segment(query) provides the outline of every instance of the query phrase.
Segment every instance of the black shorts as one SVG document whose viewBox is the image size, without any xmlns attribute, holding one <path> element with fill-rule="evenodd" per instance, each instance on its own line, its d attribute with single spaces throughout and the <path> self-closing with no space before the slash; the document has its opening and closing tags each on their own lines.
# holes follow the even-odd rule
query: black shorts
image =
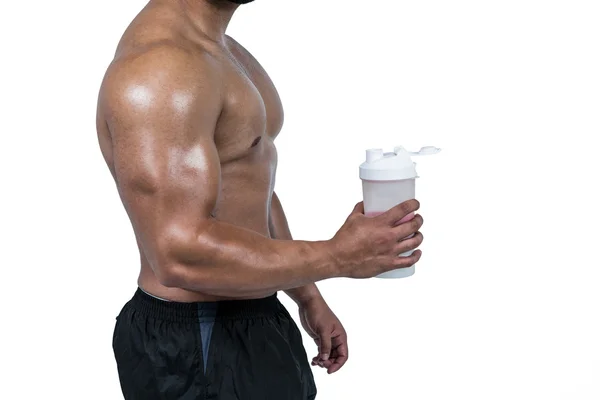
<svg viewBox="0 0 600 400">
<path fill-rule="evenodd" d="M 124 307 L 117 318 L 113 340 L 113 346 L 122 390 L 126 400 L 201 400 L 299 400 L 316 399 L 316 388 L 299 329 L 288 312 L 275 295 L 264 299 L 193 303 L 168 302 L 153 297 L 138 289 L 133 297 Z"/>
</svg>

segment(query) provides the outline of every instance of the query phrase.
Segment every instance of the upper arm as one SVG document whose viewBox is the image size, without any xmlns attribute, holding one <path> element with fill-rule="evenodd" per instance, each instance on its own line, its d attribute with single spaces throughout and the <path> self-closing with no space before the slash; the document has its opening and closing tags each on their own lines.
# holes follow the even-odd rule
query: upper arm
<svg viewBox="0 0 600 400">
<path fill-rule="evenodd" d="M 200 58 L 180 49 L 162 46 L 151 50 L 130 60 L 119 62 L 110 68 L 101 91 L 101 99 L 105 116 L 111 135 L 114 167 L 118 190 L 148 259 L 156 273 L 160 275 L 163 266 L 169 263 L 168 248 L 171 241 L 179 238 L 185 240 L 199 231 L 210 218 L 217 201 L 220 187 L 220 162 L 214 140 L 215 127 L 222 108 L 219 78 L 209 58 Z"/>
</svg>

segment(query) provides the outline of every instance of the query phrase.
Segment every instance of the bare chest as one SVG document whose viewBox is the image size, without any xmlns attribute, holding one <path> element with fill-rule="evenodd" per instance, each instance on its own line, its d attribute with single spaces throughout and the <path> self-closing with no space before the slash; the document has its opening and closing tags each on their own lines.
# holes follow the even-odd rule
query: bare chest
<svg viewBox="0 0 600 400">
<path fill-rule="evenodd" d="M 223 56 L 223 70 L 225 86 L 225 103 L 215 131 L 215 142 L 222 164 L 227 164 L 236 160 L 261 164 L 266 163 L 271 165 L 276 162 L 276 153 L 273 141 L 280 131 L 283 124 L 283 110 L 281 101 L 273 83 L 261 66 L 248 53 L 232 44 L 228 53 Z"/>
</svg>

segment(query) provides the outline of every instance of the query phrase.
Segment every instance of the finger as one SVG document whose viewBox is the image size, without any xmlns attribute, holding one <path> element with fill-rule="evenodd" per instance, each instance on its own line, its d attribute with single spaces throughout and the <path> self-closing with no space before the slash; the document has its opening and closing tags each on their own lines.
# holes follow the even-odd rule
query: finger
<svg viewBox="0 0 600 400">
<path fill-rule="evenodd" d="M 321 360 L 326 362 L 329 358 L 331 353 L 332 343 L 331 335 L 332 334 L 329 333 L 325 334 L 321 334 L 320 336 L 319 349 L 319 355 Z"/>
<path fill-rule="evenodd" d="M 412 199 L 401 203 L 393 207 L 392 208 L 376 217 L 377 218 L 386 221 L 389 225 L 393 226 L 398 221 L 410 214 L 416 211 L 420 208 L 420 204 L 417 199 Z"/>
<path fill-rule="evenodd" d="M 352 212 L 352 214 L 356 214 L 361 213 L 359 214 L 364 214 L 364 202 L 362 201 L 356 204 Z"/>
<path fill-rule="evenodd" d="M 327 369 L 328 374 L 332 374 L 336 372 L 342 368 L 346 362 L 348 357 L 344 356 L 339 356 L 341 357 L 336 358 L 335 362 L 330 366 Z"/>
<path fill-rule="evenodd" d="M 420 230 L 424 221 L 422 215 L 416 214 L 411 220 L 403 223 L 393 228 L 393 230 L 397 236 L 399 240 L 405 239 Z"/>
<path fill-rule="evenodd" d="M 320 350 L 322 346 L 321 345 L 321 338 L 322 337 L 318 336 L 312 339 L 314 340 L 314 341 L 317 346 L 317 354 L 314 358 L 313 356 L 313 362 L 317 363 L 316 364 L 316 365 L 320 365 L 321 361 L 321 354 Z"/>
<path fill-rule="evenodd" d="M 311 362 L 311 365 L 315 366 L 319 366 L 323 368 L 329 368 L 333 363 L 330 356 L 330 359 L 326 361 L 321 360 L 319 356 L 316 357 L 315 356 Z"/>
<path fill-rule="evenodd" d="M 417 249 L 422 243 L 424 238 L 422 232 L 416 232 L 413 237 L 402 240 L 395 246 L 394 250 L 394 254 L 397 255 L 411 251 Z"/>
<path fill-rule="evenodd" d="M 347 343 L 344 343 L 337 347 L 337 348 L 334 352 L 336 352 L 334 361 L 331 366 L 329 366 L 327 370 L 328 374 L 334 373 L 344 366 L 348 359 L 348 350 Z"/>
<path fill-rule="evenodd" d="M 392 265 L 391 269 L 405 268 L 413 265 L 417 263 L 421 257 L 422 253 L 421 250 L 415 250 L 410 256 L 406 256 L 394 257 L 394 260 L 392 261 Z"/>
</svg>

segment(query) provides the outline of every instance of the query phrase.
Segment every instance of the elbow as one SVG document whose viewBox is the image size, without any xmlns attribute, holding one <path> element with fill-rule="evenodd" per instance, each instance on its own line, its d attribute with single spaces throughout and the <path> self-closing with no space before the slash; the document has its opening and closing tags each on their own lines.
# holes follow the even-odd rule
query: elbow
<svg viewBox="0 0 600 400">
<path fill-rule="evenodd" d="M 181 260 L 180 254 L 182 246 L 181 240 L 175 240 L 171 237 L 164 235 L 162 241 L 155 248 L 155 256 L 152 269 L 156 278 L 161 285 L 171 288 L 182 288 L 185 286 L 186 266 Z"/>
<path fill-rule="evenodd" d="M 170 288 L 181 288 L 185 286 L 181 271 L 182 266 L 175 264 L 166 264 L 154 269 L 154 273 L 159 283 L 163 286 Z"/>
<path fill-rule="evenodd" d="M 159 235 L 157 240 L 152 244 L 153 252 L 152 269 L 157 281 L 162 285 L 169 288 L 181 288 L 184 286 L 185 266 L 182 262 L 182 255 L 188 247 L 190 239 L 187 230 L 172 226 L 168 230 L 166 229 Z"/>
<path fill-rule="evenodd" d="M 181 289 L 199 291 L 201 292 L 210 290 L 212 281 L 211 275 L 207 273 L 206 269 L 201 267 L 192 267 L 179 263 L 173 263 L 169 264 L 166 264 L 155 271 L 155 275 L 160 284 L 169 288 L 177 288 Z"/>
<path fill-rule="evenodd" d="M 162 257 L 159 263 L 157 263 L 154 269 L 154 274 L 159 283 L 164 286 L 170 288 L 174 288 L 189 289 L 193 287 L 197 290 L 199 275 L 205 270 L 198 265 L 178 257 L 173 256 L 173 252 L 163 253 L 164 254 L 169 254 Z"/>
<path fill-rule="evenodd" d="M 185 266 L 180 261 L 176 251 L 174 251 L 174 245 L 173 241 L 163 241 L 160 245 L 155 248 L 155 256 L 151 266 L 157 281 L 163 286 L 171 288 L 182 288 L 184 285 L 183 278 L 185 275 Z"/>
<path fill-rule="evenodd" d="M 199 267 L 207 262 L 197 255 L 205 252 L 199 251 L 198 240 L 198 236 L 195 231 L 192 233 L 187 229 L 183 229 L 180 227 L 171 227 L 166 234 L 161 235 L 161 240 L 157 243 L 156 250 L 157 256 L 154 271 L 156 277 L 160 284 L 166 287 L 175 288 L 184 288 L 195 287 L 194 281 L 198 281 L 198 275 L 203 269 Z"/>
</svg>

